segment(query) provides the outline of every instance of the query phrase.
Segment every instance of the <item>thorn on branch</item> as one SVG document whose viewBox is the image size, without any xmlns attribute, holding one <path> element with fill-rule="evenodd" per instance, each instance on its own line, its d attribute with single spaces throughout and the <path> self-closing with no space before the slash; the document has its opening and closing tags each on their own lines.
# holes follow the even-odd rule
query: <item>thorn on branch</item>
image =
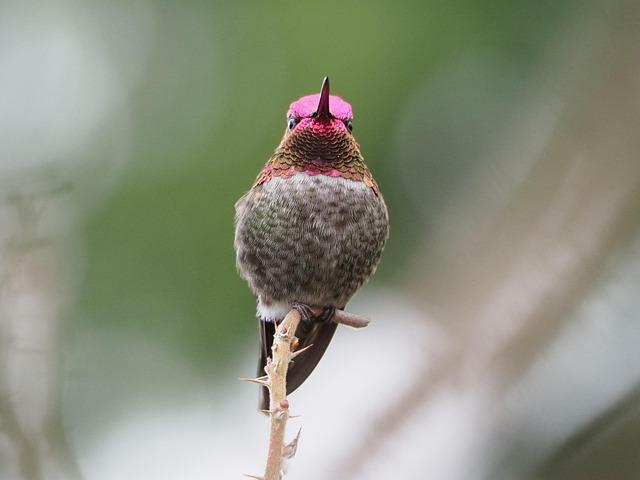
<svg viewBox="0 0 640 480">
<path fill-rule="evenodd" d="M 301 427 L 298 432 L 294 438 L 287 444 L 284 447 L 282 457 L 283 455 L 283 459 L 290 459 L 294 457 L 297 451 L 298 443 L 300 437 L 301 431 Z"/>
<path fill-rule="evenodd" d="M 239 380 L 244 381 L 251 382 L 249 383 L 254 383 L 270 388 L 270 384 L 267 376 L 262 376 L 264 377 L 254 378 L 240 377 Z"/>
<path fill-rule="evenodd" d="M 309 345 L 299 350 L 297 350 L 291 354 L 291 358 L 292 360 L 294 359 L 302 353 L 306 351 L 312 347 L 314 345 L 312 344 Z"/>
</svg>

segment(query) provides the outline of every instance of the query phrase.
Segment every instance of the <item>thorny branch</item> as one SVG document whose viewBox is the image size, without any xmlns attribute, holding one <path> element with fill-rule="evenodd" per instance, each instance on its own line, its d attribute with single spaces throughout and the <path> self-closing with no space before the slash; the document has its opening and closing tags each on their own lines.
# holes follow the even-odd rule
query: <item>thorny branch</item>
<svg viewBox="0 0 640 480">
<path fill-rule="evenodd" d="M 295 356 L 294 351 L 297 341 L 294 334 L 300 321 L 300 313 L 296 310 L 291 310 L 276 331 L 272 348 L 272 360 L 266 364 L 265 370 L 267 374 L 270 393 L 270 414 L 271 418 L 270 435 L 267 463 L 264 476 L 266 480 L 279 480 L 283 473 L 283 461 L 284 439 L 286 425 L 289 415 L 289 406 L 286 394 L 286 377 L 289 363 Z"/>
<path fill-rule="evenodd" d="M 242 379 L 268 387 L 270 394 L 270 431 L 267 461 L 264 476 L 260 477 L 248 475 L 249 477 L 261 480 L 281 480 L 284 474 L 284 461 L 295 456 L 300 430 L 296 436 L 288 445 L 284 443 L 286 427 L 289 416 L 289 405 L 286 389 L 286 379 L 289 363 L 304 350 L 296 350 L 298 342 L 295 333 L 301 320 L 301 316 L 297 309 L 291 309 L 275 331 L 272 349 L 272 356 L 265 367 L 265 376 L 255 379 Z M 332 321 L 356 328 L 366 327 L 370 321 L 362 317 L 340 310 L 336 310 Z M 314 313 L 319 314 L 320 309 L 311 308 Z"/>
</svg>

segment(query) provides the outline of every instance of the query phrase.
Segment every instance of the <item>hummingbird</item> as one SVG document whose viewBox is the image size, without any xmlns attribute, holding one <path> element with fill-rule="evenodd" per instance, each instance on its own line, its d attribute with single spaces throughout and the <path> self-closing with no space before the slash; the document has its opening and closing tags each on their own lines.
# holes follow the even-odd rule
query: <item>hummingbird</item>
<svg viewBox="0 0 640 480">
<path fill-rule="evenodd" d="M 248 283 L 257 300 L 260 347 L 258 376 L 262 376 L 270 354 L 276 327 L 292 308 L 299 309 L 302 319 L 296 331 L 299 348 L 309 347 L 292 361 L 287 374 L 287 393 L 291 393 L 303 383 L 320 361 L 336 331 L 337 324 L 331 321 L 335 309 L 343 309 L 354 294 L 375 272 L 388 236 L 389 225 L 387 209 L 379 188 L 366 164 L 353 134 L 353 117 L 351 105 L 338 96 L 330 95 L 329 77 L 325 77 L 319 94 L 304 96 L 291 104 L 287 114 L 284 137 L 248 192 L 235 205 L 235 239 L 236 265 L 240 274 Z M 261 387 L 260 409 L 269 410 L 268 389 Z M 322 311 L 321 315 L 313 315 L 311 308 Z"/>
</svg>

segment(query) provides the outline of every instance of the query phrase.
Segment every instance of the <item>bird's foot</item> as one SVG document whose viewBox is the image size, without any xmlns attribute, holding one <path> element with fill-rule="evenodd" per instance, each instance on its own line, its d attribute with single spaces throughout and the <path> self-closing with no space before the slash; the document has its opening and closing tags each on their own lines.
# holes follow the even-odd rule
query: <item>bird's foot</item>
<svg viewBox="0 0 640 480">
<path fill-rule="evenodd" d="M 316 321 L 319 322 L 324 323 L 328 323 L 332 321 L 334 317 L 336 311 L 336 307 L 324 307 L 319 315 L 316 316 Z"/>
<path fill-rule="evenodd" d="M 319 314 L 316 314 L 313 308 L 305 304 L 296 301 L 292 303 L 292 308 L 296 310 L 300 313 L 302 321 L 306 322 L 323 323 L 328 323 L 333 319 L 336 309 L 335 307 L 324 307 Z"/>
<path fill-rule="evenodd" d="M 311 307 L 307 305 L 300 302 L 294 301 L 292 304 L 292 308 L 299 312 L 301 316 L 301 320 L 305 322 L 313 322 L 315 318 L 314 312 Z"/>
</svg>

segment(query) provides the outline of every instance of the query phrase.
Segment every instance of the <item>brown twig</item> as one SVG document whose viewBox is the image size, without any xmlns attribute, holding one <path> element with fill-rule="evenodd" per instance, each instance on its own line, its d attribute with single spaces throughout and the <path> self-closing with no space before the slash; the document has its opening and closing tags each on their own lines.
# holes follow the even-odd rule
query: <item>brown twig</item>
<svg viewBox="0 0 640 480">
<path fill-rule="evenodd" d="M 298 310 L 292 309 L 278 327 L 275 333 L 272 349 L 272 358 L 265 367 L 270 394 L 270 411 L 271 421 L 269 445 L 267 463 L 264 476 L 264 480 L 281 480 L 283 472 L 283 464 L 284 438 L 289 411 L 286 388 L 286 377 L 289 363 L 295 356 L 294 350 L 298 340 L 294 335 L 301 318 Z"/>
<path fill-rule="evenodd" d="M 298 340 L 294 335 L 301 320 L 301 316 L 297 309 L 291 309 L 275 331 L 272 349 L 272 356 L 265 367 L 266 376 L 255 379 L 242 378 L 246 380 L 268 387 L 270 395 L 270 434 L 267 460 L 264 477 L 248 475 L 246 476 L 260 480 L 281 480 L 284 473 L 284 460 L 292 458 L 295 454 L 300 433 L 288 444 L 284 443 L 286 425 L 289 418 L 289 406 L 286 388 L 286 379 L 289 363 L 307 348 L 296 351 Z M 369 320 L 360 316 L 340 310 L 336 310 L 332 321 L 355 328 L 363 328 L 369 324 Z M 322 309 L 312 308 L 314 314 L 320 314 Z"/>
<path fill-rule="evenodd" d="M 272 349 L 272 356 L 265 367 L 266 376 L 255 379 L 242 378 L 242 380 L 250 381 L 268 387 L 270 395 L 270 431 L 267 461 L 264 476 L 260 477 L 251 475 L 245 476 L 261 480 L 281 480 L 283 473 L 283 463 L 285 459 L 292 458 L 295 454 L 299 433 L 290 445 L 285 445 L 284 440 L 287 421 L 289 417 L 289 406 L 286 389 L 286 377 L 290 361 L 302 351 L 295 351 L 298 342 L 295 334 L 302 315 L 296 310 L 292 308 L 275 331 Z"/>
<path fill-rule="evenodd" d="M 354 328 L 363 328 L 367 326 L 370 322 L 367 318 L 351 313 L 347 312 L 343 310 L 336 310 L 332 319 L 334 323 L 340 324 Z M 322 309 L 314 307 L 312 310 L 314 314 L 319 315 L 322 313 Z"/>
</svg>

